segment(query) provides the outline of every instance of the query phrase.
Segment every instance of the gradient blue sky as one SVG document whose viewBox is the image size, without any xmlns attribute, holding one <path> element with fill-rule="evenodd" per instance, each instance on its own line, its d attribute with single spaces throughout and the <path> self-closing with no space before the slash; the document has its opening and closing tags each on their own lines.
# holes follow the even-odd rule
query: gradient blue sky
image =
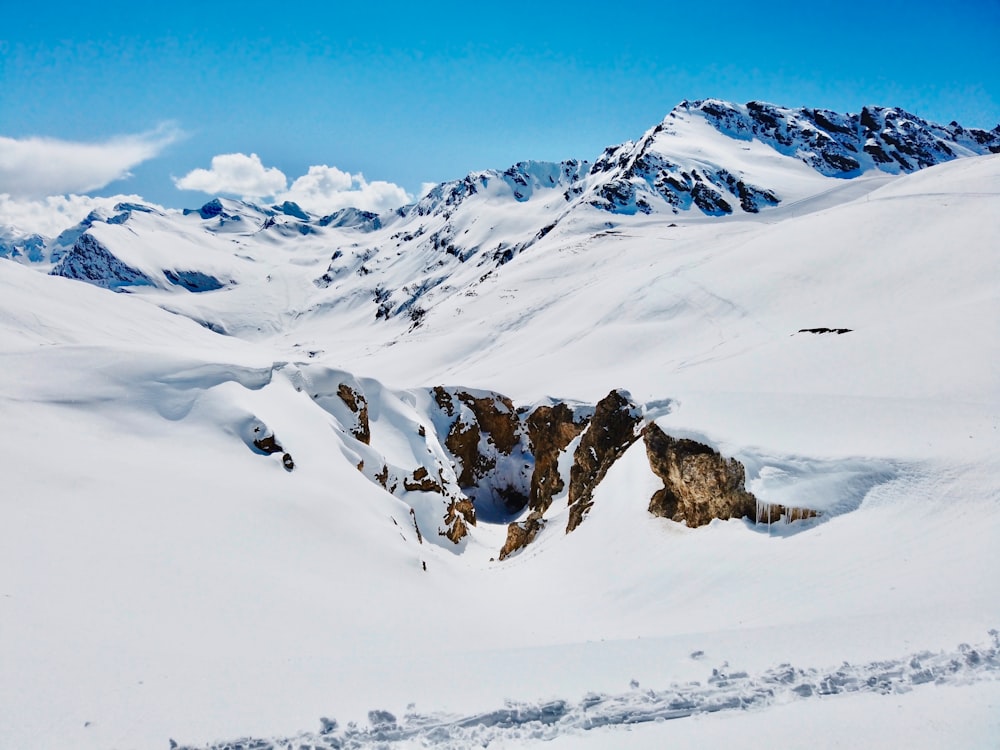
<svg viewBox="0 0 1000 750">
<path fill-rule="evenodd" d="M 459 177 L 473 169 L 505 166 L 522 159 L 595 158 L 605 146 L 639 136 L 684 98 L 760 99 L 790 106 L 808 105 L 855 112 L 864 104 L 896 105 L 931 120 L 991 128 L 1000 122 L 1000 0 L 952 0 L 948 3 L 884 0 L 876 3 L 746 2 L 658 2 L 492 3 L 188 3 L 4 3 L 0 33 L 0 136 L 12 139 L 42 136 L 70 141 L 100 141 L 173 123 L 183 137 L 94 194 L 137 193 L 168 206 L 199 205 L 205 196 L 176 188 L 172 180 L 224 153 L 255 153 L 293 179 L 315 164 L 328 164 L 418 192 L 422 183 Z"/>
</svg>

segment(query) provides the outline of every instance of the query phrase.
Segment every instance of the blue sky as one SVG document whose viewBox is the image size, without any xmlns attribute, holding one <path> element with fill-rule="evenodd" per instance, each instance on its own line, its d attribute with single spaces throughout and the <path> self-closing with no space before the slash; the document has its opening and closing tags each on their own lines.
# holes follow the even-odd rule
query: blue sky
<svg viewBox="0 0 1000 750">
<path fill-rule="evenodd" d="M 1000 0 L 954 0 L 948 3 L 882 1 L 878 3 L 672 3 L 660 2 L 607 3 L 229 3 L 5 3 L 0 34 L 0 147 L 56 138 L 68 145 L 134 142 L 135 156 L 123 166 L 106 157 L 107 170 L 62 189 L 55 164 L 52 180 L 35 187 L 49 192 L 136 193 L 168 206 L 199 205 L 205 193 L 178 189 L 174 181 L 222 154 L 258 154 L 262 169 L 275 168 L 291 182 L 315 164 L 338 168 L 333 181 L 362 173 L 369 182 L 386 180 L 415 195 L 425 182 L 452 179 L 478 168 L 503 167 L 522 159 L 595 158 L 605 146 L 639 136 L 684 98 L 760 99 L 790 106 L 808 105 L 855 112 L 864 104 L 896 105 L 929 119 L 992 129 L 1000 120 Z M 56 161 L 39 141 L 35 162 Z M 0 191 L 18 192 L 9 182 Z"/>
</svg>

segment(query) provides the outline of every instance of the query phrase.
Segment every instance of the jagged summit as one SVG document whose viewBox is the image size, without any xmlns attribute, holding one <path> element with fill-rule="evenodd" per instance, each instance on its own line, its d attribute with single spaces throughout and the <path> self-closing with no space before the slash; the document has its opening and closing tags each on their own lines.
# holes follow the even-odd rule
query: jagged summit
<svg viewBox="0 0 1000 750">
<path fill-rule="evenodd" d="M 741 105 L 715 99 L 682 102 L 638 140 L 608 147 L 594 162 L 571 160 L 558 163 L 520 162 L 503 171 L 485 170 L 436 186 L 413 205 L 397 210 L 396 217 L 451 215 L 467 200 L 527 201 L 556 191 L 563 197 L 563 208 L 592 207 L 616 214 L 695 211 L 711 217 L 755 212 L 820 191 L 818 177 L 854 178 L 871 172 L 893 174 L 908 173 L 953 159 L 1000 151 L 1000 126 L 992 131 L 932 123 L 898 108 L 865 106 L 856 114 L 843 114 L 824 109 L 804 108 L 794 109 L 756 101 Z"/>
<path fill-rule="evenodd" d="M 791 109 L 753 100 L 742 106 L 712 98 L 693 102 L 684 101 L 637 141 L 608 148 L 592 167 L 591 205 L 616 213 L 650 213 L 662 209 L 664 202 L 673 213 L 696 208 L 706 215 L 728 215 L 738 210 L 753 214 L 784 200 L 798 200 L 820 183 L 811 177 L 854 178 L 870 172 L 907 173 L 957 158 L 1000 152 L 1000 128 L 990 131 L 934 124 L 896 108 L 864 107 L 859 114 L 843 114 L 821 109 Z M 800 169 L 796 161 L 810 168 L 814 176 Z"/>
<path fill-rule="evenodd" d="M 724 134 L 741 139 L 759 139 L 781 153 L 798 158 L 821 173 L 832 176 L 850 177 L 872 168 L 891 173 L 910 172 L 961 157 L 1000 152 L 1000 125 L 992 131 L 966 129 L 954 122 L 946 126 L 930 122 L 899 108 L 866 106 L 857 114 L 841 114 L 829 110 L 805 108 L 791 109 L 757 101 L 741 105 L 710 99 L 690 103 L 684 102 L 668 115 L 667 121 L 678 116 L 678 111 L 702 113 L 711 124 Z"/>
<path fill-rule="evenodd" d="M 524 161 L 513 165 L 505 170 L 484 170 L 471 173 L 460 179 L 442 183 L 432 188 L 415 205 L 400 209 L 399 216 L 419 215 L 424 216 L 445 213 L 473 195 L 481 195 L 524 202 L 541 190 L 565 189 L 583 179 L 589 172 L 590 162 L 571 160 L 559 162 Z"/>
</svg>

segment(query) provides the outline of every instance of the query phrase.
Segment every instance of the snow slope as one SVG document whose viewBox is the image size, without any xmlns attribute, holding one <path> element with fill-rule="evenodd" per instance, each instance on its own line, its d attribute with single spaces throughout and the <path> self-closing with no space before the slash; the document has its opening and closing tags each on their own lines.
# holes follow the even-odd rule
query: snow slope
<svg viewBox="0 0 1000 750">
<path fill-rule="evenodd" d="M 167 748 L 169 738 L 197 748 L 248 735 L 321 746 L 353 729 L 358 743 L 492 741 L 491 746 L 647 746 L 689 742 L 796 745 L 808 720 L 860 745 L 882 732 L 918 747 L 988 746 L 996 737 L 995 644 L 987 632 L 1000 626 L 1000 355 L 1000 264 L 1000 155 L 962 158 L 898 177 L 874 171 L 849 180 L 823 175 L 794 158 L 769 166 L 759 138 L 736 150 L 743 176 L 777 170 L 787 185 L 778 206 L 714 218 L 697 210 L 612 213 L 583 200 L 539 238 L 567 188 L 595 178 L 578 163 L 493 173 L 448 209 L 445 186 L 423 214 L 319 220 L 223 200 L 188 214 L 133 210 L 119 222 L 93 221 L 84 233 L 146 281 L 122 293 L 37 271 L 57 268 L 73 250 L 35 266 L 0 261 L 0 409 L 6 434 L 0 502 L 0 746 L 15 748 Z M 591 404 L 621 386 L 666 433 L 699 439 L 744 462 L 749 487 L 762 501 L 818 509 L 818 519 L 768 526 L 732 519 L 693 529 L 649 515 L 646 505 L 659 484 L 638 441 L 609 469 L 583 525 L 565 535 L 565 491 L 553 504 L 548 524 L 528 548 L 497 562 L 506 526 L 482 521 L 459 546 L 441 536 L 443 501 L 421 491 L 386 492 L 375 477 L 382 461 L 400 481 L 420 466 L 450 471 L 430 388 L 438 385 L 500 392 L 522 407 L 562 398 Z M 444 734 L 380 738 L 375 709 L 451 727 Z M 587 729 L 587 704 L 615 713 L 649 710 L 662 718 L 632 732 L 626 719 Z M 358 440 L 356 417 L 335 394 L 342 383 L 366 396 L 371 443 Z M 856 688 L 821 697 L 820 683 L 847 660 Z M 696 114 L 675 127 L 697 129 L 704 144 L 738 143 Z M 492 721 L 507 698 L 516 702 L 521 719 Z M 339 719 L 339 729 L 320 735 L 320 716 Z M 799 672 L 793 682 L 775 682 L 785 663 Z M 748 673 L 722 686 L 713 670 Z M 255 443 L 264 435 L 282 446 L 272 454 Z M 730 702 L 763 689 L 760 701 Z"/>
</svg>

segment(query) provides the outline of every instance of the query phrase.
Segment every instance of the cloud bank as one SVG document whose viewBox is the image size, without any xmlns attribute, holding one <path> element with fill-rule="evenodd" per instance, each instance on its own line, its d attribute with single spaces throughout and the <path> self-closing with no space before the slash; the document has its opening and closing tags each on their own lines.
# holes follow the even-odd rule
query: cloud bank
<svg viewBox="0 0 1000 750">
<path fill-rule="evenodd" d="M 410 202 L 413 198 L 405 189 L 393 183 L 384 181 L 367 181 L 361 173 L 351 174 L 334 166 L 320 165 L 311 166 L 306 174 L 299 177 L 289 185 L 287 176 L 276 167 L 265 167 L 257 154 L 232 153 L 213 156 L 209 169 L 196 169 L 173 181 L 179 189 L 200 191 L 210 194 L 232 194 L 251 201 L 269 200 L 277 202 L 292 201 L 313 214 L 327 214 L 342 208 L 353 207 L 376 212 L 390 210 Z"/>
<path fill-rule="evenodd" d="M 112 182 L 129 176 L 129 170 L 141 163 L 157 156 L 180 137 L 180 131 L 172 124 L 165 124 L 149 132 L 119 136 L 97 143 L 75 142 L 43 137 L 30 137 L 19 139 L 0 136 L 0 193 L 19 199 L 36 199 L 59 194 L 82 193 L 101 188 Z"/>
<path fill-rule="evenodd" d="M 0 192 L 0 230 L 4 227 L 12 228 L 15 234 L 39 234 L 46 237 L 54 237 L 64 230 L 78 223 L 94 209 L 103 209 L 110 212 L 117 203 L 124 202 L 142 203 L 153 206 L 139 195 L 120 195 L 108 197 L 95 197 L 75 195 L 48 196 L 42 199 L 21 199 Z"/>
</svg>

